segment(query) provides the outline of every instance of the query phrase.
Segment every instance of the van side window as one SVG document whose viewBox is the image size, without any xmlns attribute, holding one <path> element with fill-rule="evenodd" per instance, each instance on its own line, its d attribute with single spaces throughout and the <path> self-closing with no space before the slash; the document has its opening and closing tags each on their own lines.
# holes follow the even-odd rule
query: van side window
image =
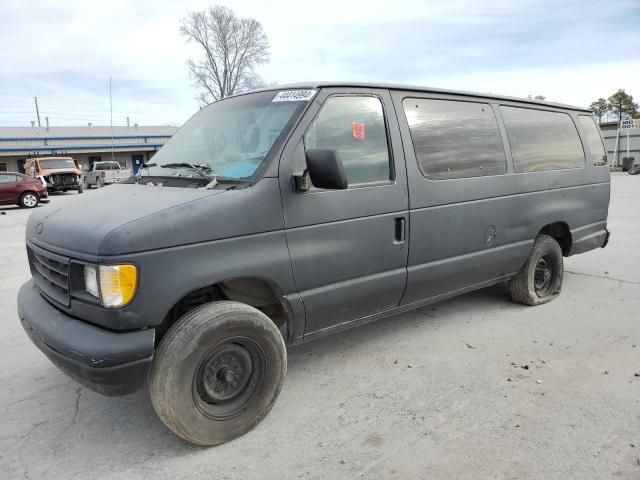
<svg viewBox="0 0 640 480">
<path fill-rule="evenodd" d="M 607 164 L 607 155 L 597 126 L 593 117 L 586 115 L 579 115 L 579 120 L 585 140 L 589 149 L 594 166 L 603 166 Z"/>
<path fill-rule="evenodd" d="M 515 107 L 501 106 L 500 108 L 510 145 L 515 171 L 519 173 L 578 168 L 583 167 L 585 163 L 582 145 L 575 126 L 570 116 L 564 113 Z"/>
<path fill-rule="evenodd" d="M 336 150 L 342 160 L 349 185 L 384 181 L 388 182 L 391 176 L 387 133 L 382 105 L 379 98 L 372 96 L 330 96 L 326 101 L 306 133 L 304 139 L 305 149 L 327 149 Z"/>
<path fill-rule="evenodd" d="M 407 98 L 403 100 L 403 108 L 407 119 L 418 164 L 422 174 L 431 179 L 448 179 L 505 174 L 506 170 L 506 160 L 503 144 L 495 115 L 490 105 L 483 103 L 428 99 Z"/>
</svg>

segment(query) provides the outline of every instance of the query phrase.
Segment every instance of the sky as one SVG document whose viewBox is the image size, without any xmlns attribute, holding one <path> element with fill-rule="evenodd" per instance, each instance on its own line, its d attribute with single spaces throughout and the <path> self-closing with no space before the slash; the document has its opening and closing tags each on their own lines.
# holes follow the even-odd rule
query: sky
<svg viewBox="0 0 640 480">
<path fill-rule="evenodd" d="M 551 101 L 583 106 L 623 88 L 640 100 L 640 0 L 593 1 L 589 0 L 498 1 L 494 0 L 430 0 L 289 2 L 278 0 L 180 0 L 103 0 L 0 0 L 0 126 L 28 126 L 35 117 L 34 96 L 38 98 L 42 123 L 47 115 L 51 125 L 109 125 L 109 81 L 112 77 L 113 124 L 122 126 L 127 120 L 142 125 L 180 125 L 198 110 L 197 90 L 189 76 L 186 59 L 198 57 L 198 49 L 179 34 L 180 20 L 190 12 L 204 9 L 216 3 L 231 7 L 240 17 L 251 17 L 261 22 L 270 42 L 270 62 L 257 71 L 267 84 L 321 80 L 386 82 L 495 93 L 522 97 L 541 94 Z"/>
</svg>

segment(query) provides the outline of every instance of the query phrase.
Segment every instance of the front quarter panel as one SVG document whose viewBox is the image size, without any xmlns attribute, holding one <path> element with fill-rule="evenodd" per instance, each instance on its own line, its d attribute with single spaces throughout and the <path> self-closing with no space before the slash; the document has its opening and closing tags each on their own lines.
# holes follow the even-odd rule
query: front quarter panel
<svg viewBox="0 0 640 480">
<path fill-rule="evenodd" d="M 185 295 L 200 288 L 226 280 L 243 277 L 267 279 L 285 296 L 296 296 L 284 230 L 277 179 L 266 178 L 251 188 L 228 192 L 201 200 L 188 208 L 171 209 L 136 221 L 107 236 L 101 250 L 116 252 L 126 248 L 127 241 L 133 241 L 142 252 L 101 255 L 97 261 L 104 264 L 129 262 L 138 266 L 140 274 L 137 292 L 131 304 L 118 310 L 109 310 L 81 300 L 72 301 L 71 309 L 74 315 L 110 329 L 131 329 L 155 326 L 161 323 L 168 312 Z"/>
</svg>

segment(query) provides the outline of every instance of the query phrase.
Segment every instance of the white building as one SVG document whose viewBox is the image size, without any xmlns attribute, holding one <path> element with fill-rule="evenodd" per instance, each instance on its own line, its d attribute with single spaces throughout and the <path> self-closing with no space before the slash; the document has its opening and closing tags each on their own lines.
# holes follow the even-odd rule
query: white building
<svg viewBox="0 0 640 480">
<path fill-rule="evenodd" d="M 135 125 L 130 127 L 123 126 L 111 127 L 98 126 L 74 127 L 0 127 L 0 171 L 24 171 L 24 162 L 26 158 L 59 155 L 70 156 L 77 160 L 80 167 L 89 169 L 93 162 L 115 159 L 123 167 L 137 171 L 138 167 L 149 159 L 175 132 L 178 128 L 169 126 L 141 126 Z"/>
<path fill-rule="evenodd" d="M 629 152 L 629 156 L 634 158 L 637 164 L 640 160 L 640 119 L 634 120 L 634 128 L 621 130 L 618 137 L 618 121 L 601 123 L 600 126 L 605 142 L 608 157 L 612 166 L 616 167 L 622 165 L 622 159 L 627 156 L 627 151 Z"/>
</svg>

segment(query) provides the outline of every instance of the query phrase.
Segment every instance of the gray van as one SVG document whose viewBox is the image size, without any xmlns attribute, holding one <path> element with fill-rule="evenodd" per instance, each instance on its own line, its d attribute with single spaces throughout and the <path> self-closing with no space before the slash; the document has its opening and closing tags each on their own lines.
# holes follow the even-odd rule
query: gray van
<svg viewBox="0 0 640 480">
<path fill-rule="evenodd" d="M 317 83 L 282 87 L 230 97 L 199 110 L 134 177 L 67 206 L 32 213 L 25 233 L 32 279 L 20 288 L 17 310 L 26 333 L 51 361 L 81 384 L 106 395 L 125 395 L 147 385 L 157 414 L 172 431 L 193 444 L 217 445 L 247 432 L 268 413 L 280 391 L 287 368 L 286 346 L 501 282 L 508 282 L 513 300 L 529 306 L 547 302 L 559 296 L 563 278 L 563 257 L 606 246 L 609 235 L 606 227 L 610 192 L 610 175 L 602 138 L 590 111 L 575 107 L 492 95 L 379 84 Z"/>
</svg>

